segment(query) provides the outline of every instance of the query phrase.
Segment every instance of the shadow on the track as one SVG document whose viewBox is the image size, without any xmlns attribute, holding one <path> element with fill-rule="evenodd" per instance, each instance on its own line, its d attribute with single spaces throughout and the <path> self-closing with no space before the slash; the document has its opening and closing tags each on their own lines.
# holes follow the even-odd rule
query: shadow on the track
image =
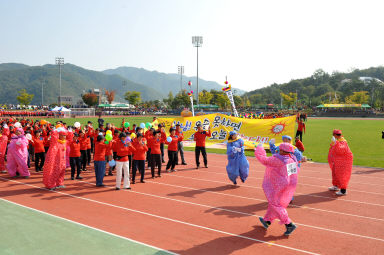
<svg viewBox="0 0 384 255">
<path fill-rule="evenodd" d="M 244 238 L 240 238 L 235 236 L 231 236 L 221 237 L 208 242 L 197 245 L 189 249 L 185 250 L 171 250 L 178 254 L 189 254 L 193 255 L 198 254 L 232 254 L 237 251 L 245 248 L 252 245 L 257 244 L 266 244 L 264 243 L 256 241 L 259 240 L 266 242 L 272 242 L 283 239 L 287 239 L 288 237 L 283 235 L 279 236 L 267 236 L 267 232 L 263 227 L 259 226 L 253 226 L 252 230 L 245 233 L 241 233 L 240 235 L 246 237 L 252 238 L 258 240 L 251 240 Z"/>
<path fill-rule="evenodd" d="M 337 196 L 333 192 L 326 190 L 325 191 L 313 193 L 298 195 L 294 195 L 294 201 L 292 201 L 292 205 L 295 206 L 301 206 L 305 205 L 312 204 L 327 202 L 338 199 L 337 198 Z"/>
<path fill-rule="evenodd" d="M 221 192 L 223 191 L 236 189 L 240 187 L 241 186 L 229 185 L 224 185 L 216 187 L 213 188 L 209 188 L 197 190 L 190 190 L 181 192 L 173 193 L 168 194 L 168 196 L 175 196 L 190 197 L 194 197 L 197 195 L 202 194 L 206 192 Z"/>
<path fill-rule="evenodd" d="M 382 169 L 371 169 L 373 170 L 364 171 L 360 170 L 359 171 L 355 171 L 351 174 L 367 174 L 380 173 L 384 173 L 384 170 Z"/>
</svg>

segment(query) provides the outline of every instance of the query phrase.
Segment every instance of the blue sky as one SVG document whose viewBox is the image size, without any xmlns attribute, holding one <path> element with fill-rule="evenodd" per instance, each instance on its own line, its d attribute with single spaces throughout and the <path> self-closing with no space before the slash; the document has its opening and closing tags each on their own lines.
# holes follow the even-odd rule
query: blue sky
<svg viewBox="0 0 384 255">
<path fill-rule="evenodd" d="M 309 76 L 319 67 L 329 72 L 336 70 L 347 71 L 353 68 L 365 68 L 384 64 L 384 37 L 382 31 L 384 20 L 382 1 L 343 1 L 316 1 L 294 0 L 290 1 L 214 0 L 139 0 L 135 1 L 99 0 L 64 1 L 48 0 L 0 0 L 0 63 L 14 62 L 32 65 L 41 65 L 54 62 L 56 56 L 64 57 L 65 61 L 91 70 L 101 70 L 123 66 L 141 67 L 146 69 L 169 73 L 176 73 L 178 65 L 185 65 L 185 75 L 192 76 L 196 75 L 196 49 L 192 47 L 191 38 L 194 34 L 204 36 L 203 46 L 199 51 L 199 76 L 204 79 L 216 81 L 222 84 L 226 75 L 233 86 L 248 90 L 266 86 L 274 82 L 286 82 L 291 79 Z"/>
</svg>

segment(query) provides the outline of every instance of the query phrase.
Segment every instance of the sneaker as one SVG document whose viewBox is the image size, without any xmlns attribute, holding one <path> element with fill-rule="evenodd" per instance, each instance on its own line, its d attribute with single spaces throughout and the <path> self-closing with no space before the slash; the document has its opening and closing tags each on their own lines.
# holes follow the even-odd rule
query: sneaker
<svg viewBox="0 0 384 255">
<path fill-rule="evenodd" d="M 160 174 L 156 176 L 159 178 L 162 176 Z"/>
<path fill-rule="evenodd" d="M 71 180 L 74 180 L 74 177 L 72 175 Z"/>
<path fill-rule="evenodd" d="M 197 166 L 196 169 L 199 169 L 199 166 Z"/>
<path fill-rule="evenodd" d="M 187 163 L 185 162 L 183 162 L 182 165 L 187 165 Z"/>
<path fill-rule="evenodd" d="M 135 184 L 135 181 L 132 181 L 131 184 Z"/>
<path fill-rule="evenodd" d="M 259 217 L 259 219 L 265 229 L 268 229 L 269 225 L 266 221 L 263 221 L 265 220 L 261 217 Z"/>
<path fill-rule="evenodd" d="M 96 187 L 105 187 L 105 184 L 99 184 L 101 185 L 96 185 Z"/>
<path fill-rule="evenodd" d="M 88 170 L 86 169 L 82 169 L 84 170 L 80 170 L 86 172 Z"/>
<path fill-rule="evenodd" d="M 60 185 L 56 187 L 57 189 L 61 188 L 65 188 L 65 185 Z"/>
<path fill-rule="evenodd" d="M 172 171 L 168 169 L 165 171 L 169 173 Z"/>
<path fill-rule="evenodd" d="M 284 235 L 289 236 L 297 227 L 296 225 L 292 223 L 292 225 L 290 226 L 286 226 L 286 230 L 287 229 L 285 233 L 284 234 Z"/>
<path fill-rule="evenodd" d="M 83 179 L 83 177 L 79 176 L 77 176 L 76 179 Z"/>
<path fill-rule="evenodd" d="M 153 179 L 155 179 L 155 176 L 150 177 Z"/>
<path fill-rule="evenodd" d="M 25 179 L 29 179 L 31 177 L 27 176 L 24 176 Z"/>
<path fill-rule="evenodd" d="M 208 168 L 207 164 L 206 166 L 205 164 L 205 168 Z"/>
<path fill-rule="evenodd" d="M 235 185 L 237 185 L 237 182 L 235 181 L 232 183 Z"/>
<path fill-rule="evenodd" d="M 124 189 L 131 190 L 131 187 L 128 187 Z"/>
<path fill-rule="evenodd" d="M 108 176 L 113 176 L 113 174 L 114 173 L 110 172 L 109 171 Z"/>
<path fill-rule="evenodd" d="M 348 193 L 347 192 L 343 193 L 341 191 L 337 191 L 335 194 L 338 196 L 344 196 Z"/>
<path fill-rule="evenodd" d="M 333 187 L 329 187 L 328 190 L 331 191 L 337 191 L 340 189 L 336 186 L 331 186 Z"/>
<path fill-rule="evenodd" d="M 120 190 L 120 188 L 118 187 L 116 187 L 115 190 Z"/>
<path fill-rule="evenodd" d="M 143 180 L 140 181 L 141 183 L 145 183 L 145 181 Z"/>
<path fill-rule="evenodd" d="M 175 169 L 170 170 L 173 172 L 174 172 L 178 171 Z"/>
</svg>

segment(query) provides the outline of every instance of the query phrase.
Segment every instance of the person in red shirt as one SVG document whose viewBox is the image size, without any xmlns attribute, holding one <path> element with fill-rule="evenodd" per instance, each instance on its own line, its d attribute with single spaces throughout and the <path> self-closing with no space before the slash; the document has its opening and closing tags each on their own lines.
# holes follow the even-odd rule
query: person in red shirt
<svg viewBox="0 0 384 255">
<path fill-rule="evenodd" d="M 144 178 L 145 170 L 145 166 L 146 152 L 148 151 L 148 147 L 146 146 L 145 141 L 143 135 L 139 132 L 137 135 L 136 139 L 132 142 L 132 146 L 136 149 L 135 150 L 133 157 L 132 179 L 132 184 L 135 184 L 135 179 L 137 170 L 139 170 L 141 177 L 140 181 L 141 183 L 145 183 Z"/>
<path fill-rule="evenodd" d="M 35 132 L 35 136 L 33 136 L 32 141 L 31 141 L 34 148 L 35 158 L 35 166 L 36 172 L 42 171 L 42 169 L 44 165 L 45 159 L 45 155 L 44 140 L 42 136 L 41 135 L 41 130 L 36 130 Z"/>
<path fill-rule="evenodd" d="M 200 165 L 199 159 L 201 151 L 203 158 L 205 167 L 207 168 L 208 167 L 207 156 L 205 147 L 205 143 L 206 137 L 210 137 L 211 135 L 210 127 L 208 128 L 208 132 L 203 130 L 200 123 L 197 126 L 197 131 L 194 135 L 194 141 L 196 141 L 195 154 L 196 165 L 196 169 L 198 169 Z"/>
<path fill-rule="evenodd" d="M 295 139 L 295 145 L 299 151 L 301 151 L 303 154 L 304 150 L 304 146 L 302 142 L 300 141 L 298 135 Z"/>
<path fill-rule="evenodd" d="M 158 131 L 160 131 L 161 135 L 162 143 L 160 144 L 161 156 L 162 163 L 165 163 L 164 156 L 164 144 L 166 140 L 166 132 L 165 134 L 163 127 L 165 127 L 161 124 L 158 124 Z"/>
<path fill-rule="evenodd" d="M 158 177 L 161 177 L 161 152 L 160 147 L 161 143 L 165 143 L 164 142 L 161 137 L 161 132 L 157 130 L 158 131 L 154 131 L 154 136 L 151 137 L 148 141 L 148 147 L 150 147 L 151 151 L 151 170 L 152 178 L 156 177 L 155 176 L 155 168 L 157 164 L 158 170 Z"/>
<path fill-rule="evenodd" d="M 116 141 L 115 147 L 116 153 L 116 190 L 120 190 L 122 174 L 122 171 L 124 171 L 124 180 L 123 187 L 126 189 L 131 189 L 130 187 L 129 174 L 129 165 L 128 156 L 130 152 L 136 150 L 131 146 L 131 142 L 128 140 L 126 140 L 127 135 L 123 132 L 119 134 L 119 139 L 120 140 Z"/>
<path fill-rule="evenodd" d="M 181 162 L 182 160 L 182 165 L 187 165 L 184 158 L 184 153 L 183 142 L 184 136 L 182 130 L 180 128 L 180 124 L 176 124 L 176 135 L 182 137 L 182 140 L 178 142 L 178 152 L 176 156 L 176 165 L 178 165 L 178 154 L 180 151 Z"/>
<path fill-rule="evenodd" d="M 305 123 L 302 121 L 303 120 L 299 118 L 298 121 L 298 126 L 296 134 L 296 138 L 298 136 L 300 136 L 300 141 L 302 141 L 302 136 L 304 131 L 304 134 L 306 129 Z"/>
<path fill-rule="evenodd" d="M 170 132 L 170 136 L 167 138 L 165 142 L 168 146 L 168 162 L 166 168 L 167 172 L 172 172 L 176 171 L 175 169 L 176 161 L 178 146 L 178 142 L 182 140 L 184 138 L 176 135 L 176 129 L 173 127 L 171 127 L 169 131 Z"/>
<path fill-rule="evenodd" d="M 88 133 L 85 133 L 84 130 L 81 130 L 79 133 L 80 148 L 81 154 L 81 161 L 82 171 L 86 171 L 87 159 L 88 140 Z"/>
<path fill-rule="evenodd" d="M 149 141 L 152 137 L 153 139 L 153 134 L 154 130 L 155 129 L 151 128 L 146 131 L 144 136 L 146 141 Z M 151 163 L 151 149 L 148 145 L 148 150 L 146 156 L 147 166 L 149 169 L 152 164 Z"/>
<path fill-rule="evenodd" d="M 94 163 L 96 179 L 96 185 L 97 187 L 101 187 L 106 186 L 102 183 L 105 175 L 106 165 L 105 157 L 106 153 L 106 150 L 110 148 L 112 144 L 108 143 L 107 145 L 104 141 L 105 140 L 103 135 L 98 135 L 95 145 Z"/>
<path fill-rule="evenodd" d="M 81 157 L 80 144 L 79 137 L 78 133 L 68 132 L 69 139 L 66 141 L 69 143 L 70 151 L 69 156 L 71 171 L 71 179 L 74 180 L 75 178 L 75 172 L 77 172 L 76 179 L 84 179 L 80 176 L 81 170 L 81 162 L 80 155 Z"/>
</svg>

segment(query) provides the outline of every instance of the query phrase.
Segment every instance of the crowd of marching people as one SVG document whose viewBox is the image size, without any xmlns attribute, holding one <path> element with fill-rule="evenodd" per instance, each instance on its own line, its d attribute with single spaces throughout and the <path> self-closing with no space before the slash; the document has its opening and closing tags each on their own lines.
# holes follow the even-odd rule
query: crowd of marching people
<svg viewBox="0 0 384 255">
<path fill-rule="evenodd" d="M 97 188 L 105 186 L 103 180 L 106 175 L 116 175 L 115 189 L 120 190 L 123 179 L 123 189 L 131 189 L 131 185 L 136 183 L 137 171 L 140 175 L 140 182 L 145 183 L 144 177 L 146 168 L 150 168 L 151 178 L 158 178 L 162 176 L 162 164 L 165 163 L 164 146 L 168 146 L 168 160 L 165 171 L 169 173 L 175 172 L 178 164 L 187 165 L 184 158 L 182 142 L 185 138 L 179 124 L 170 127 L 168 137 L 165 131 L 165 126 L 154 117 L 152 123 L 131 124 L 123 119 L 120 128 L 108 123 L 104 124 L 103 119 L 99 118 L 97 129 L 90 120 L 85 126 L 76 121 L 72 127 L 61 121 L 52 124 L 44 120 L 37 120 L 7 118 L 0 120 L 0 171 L 12 177 L 30 178 L 31 161 L 35 161 L 35 172 L 43 172 L 43 183 L 46 188 L 52 190 L 65 188 L 64 181 L 65 170 L 70 167 L 71 179 L 81 180 L 83 172 L 88 171 L 93 160 Z M 304 146 L 297 135 L 294 147 L 292 137 L 284 135 L 279 146 L 275 145 L 275 139 L 269 140 L 269 146 L 272 156 L 268 158 L 262 144 L 258 144 L 255 148 L 255 156 L 260 163 L 266 167 L 262 188 L 268 201 L 268 208 L 265 216 L 258 218 L 266 230 L 276 218 L 287 227 L 284 235 L 290 235 L 297 227 L 288 216 L 286 208 L 292 202 L 297 183 L 301 165 L 307 158 L 303 156 Z M 353 157 L 347 142 L 343 136 L 341 130 L 334 130 L 332 136 L 328 157 L 328 161 L 332 172 L 332 186 L 328 190 L 337 191 L 336 195 L 341 196 L 346 195 L 348 183 L 351 176 Z M 249 174 L 249 163 L 245 153 L 244 141 L 240 137 L 236 131 L 230 131 L 227 143 L 227 153 L 228 163 L 226 169 L 228 177 L 233 184 L 237 186 L 237 178 L 245 182 Z M 199 123 L 193 136 L 196 142 L 195 153 L 196 169 L 200 168 L 200 152 L 203 157 L 204 168 L 209 166 L 205 146 L 206 139 L 211 136 L 211 129 L 204 130 Z"/>
</svg>

